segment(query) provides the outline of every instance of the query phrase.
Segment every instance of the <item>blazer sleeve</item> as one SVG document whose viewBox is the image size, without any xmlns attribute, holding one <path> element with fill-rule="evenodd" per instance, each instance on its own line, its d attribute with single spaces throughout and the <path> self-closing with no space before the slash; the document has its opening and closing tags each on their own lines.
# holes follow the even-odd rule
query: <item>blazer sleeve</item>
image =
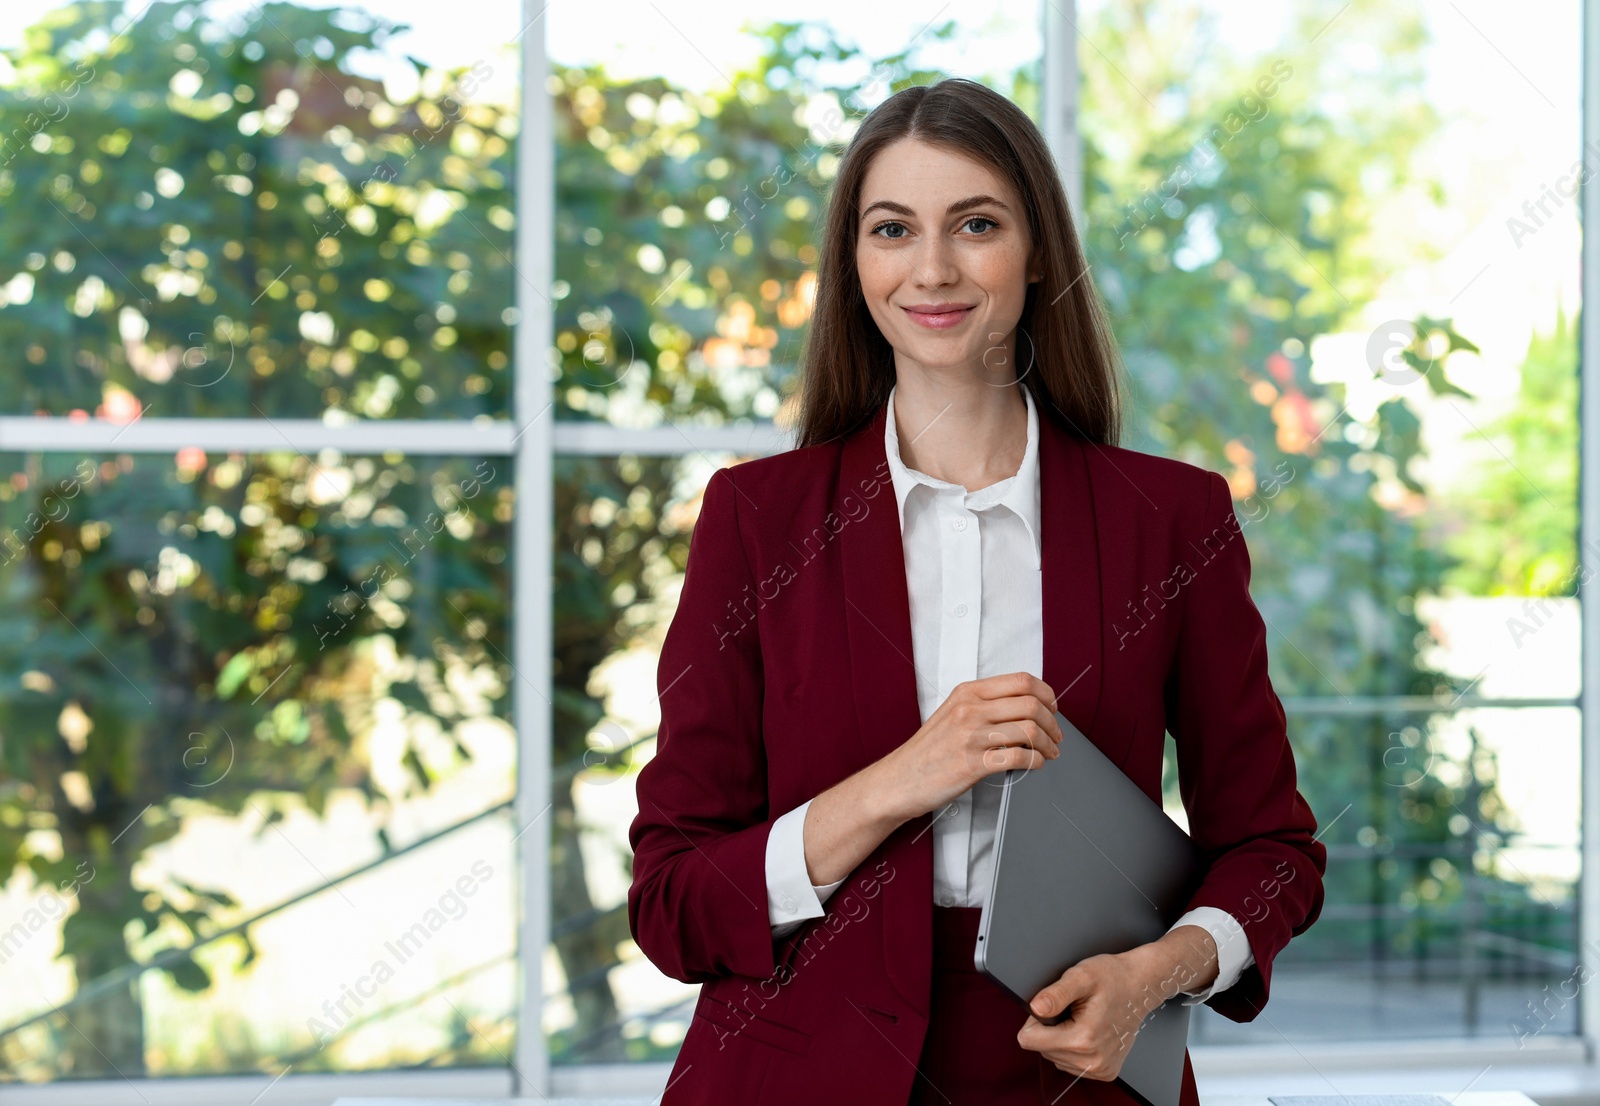
<svg viewBox="0 0 1600 1106">
<path fill-rule="evenodd" d="M 1168 727 L 1175 740 L 1180 789 L 1194 840 L 1209 861 L 1209 869 L 1185 909 L 1211 905 L 1229 913 L 1242 925 L 1254 961 L 1233 986 L 1213 995 L 1206 1003 L 1232 1021 L 1252 1021 L 1267 1000 L 1274 955 L 1315 921 L 1323 903 L 1326 848 L 1315 839 L 1316 819 L 1300 792 L 1282 705 L 1270 683 L 1264 621 L 1249 594 L 1250 557 L 1227 483 L 1219 473 L 1207 472 L 1207 498 L 1202 529 L 1187 544 L 1184 557 L 1190 571 L 1181 583 L 1186 595 L 1176 646 L 1164 690 Z"/>
<path fill-rule="evenodd" d="M 644 954 L 666 975 L 691 984 L 732 974 L 769 979 L 777 969 L 766 885 L 766 844 L 776 818 L 769 816 L 762 720 L 764 682 L 756 621 L 756 590 L 739 531 L 740 494 L 727 468 L 710 478 L 692 536 L 679 604 L 661 646 L 657 675 L 660 718 L 655 754 L 637 776 L 638 813 L 628 831 L 634 859 L 627 907 L 631 933 Z"/>
</svg>

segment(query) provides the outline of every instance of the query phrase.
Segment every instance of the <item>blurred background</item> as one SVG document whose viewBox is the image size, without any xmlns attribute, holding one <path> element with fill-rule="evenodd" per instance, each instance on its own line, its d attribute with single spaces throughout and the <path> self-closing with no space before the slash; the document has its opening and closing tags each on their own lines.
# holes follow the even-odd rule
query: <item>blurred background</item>
<svg viewBox="0 0 1600 1106">
<path fill-rule="evenodd" d="M 1279 695 L 1329 860 L 1322 918 L 1276 960 L 1271 1008 L 1246 1025 L 1198 1008 L 1191 1039 L 1201 1081 L 1259 1069 L 1336 1086 L 1348 1071 L 1454 1063 L 1500 1087 L 1582 1068 L 1600 1026 L 1591 992 L 1600 871 L 1583 863 L 1582 582 L 1600 551 L 1579 544 L 1581 179 L 1600 167 L 1600 107 L 1582 80 L 1598 17 L 1578 0 L 1241 4 L 1218 0 L 995 0 L 968 5 L 512 3 L 5 0 L 0 28 L 0 1103 L 318 1101 L 371 1089 L 470 1095 L 659 1091 L 697 996 L 643 959 L 626 925 L 634 773 L 653 754 L 655 666 L 705 482 L 716 468 L 783 448 L 814 289 L 815 235 L 840 150 L 863 115 L 898 88 L 966 75 L 1009 95 L 1046 130 L 1133 380 L 1129 446 L 1225 473 L 1247 537 Z M 1168 809 L 1181 820 L 1169 738 Z"/>
</svg>

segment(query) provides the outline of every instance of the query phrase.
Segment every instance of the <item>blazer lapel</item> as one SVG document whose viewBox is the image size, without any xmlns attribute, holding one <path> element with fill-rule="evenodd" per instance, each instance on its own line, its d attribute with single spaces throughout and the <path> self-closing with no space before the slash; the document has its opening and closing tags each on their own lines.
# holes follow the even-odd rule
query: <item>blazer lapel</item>
<svg viewBox="0 0 1600 1106">
<path fill-rule="evenodd" d="M 1057 695 L 1058 708 L 1084 735 L 1093 737 L 1104 675 L 1100 553 L 1087 453 L 1090 447 L 1043 413 L 1048 400 L 1035 400 L 1040 404 L 1039 443 L 1043 628 L 1043 679 Z"/>
<path fill-rule="evenodd" d="M 870 764 L 893 751 L 915 732 L 921 724 L 917 692 L 903 545 L 894 487 L 889 473 L 883 438 L 888 405 L 884 403 L 869 424 L 848 437 L 844 443 L 839 482 L 833 509 L 841 518 L 839 536 L 844 577 L 845 612 L 853 688 L 863 752 Z"/>
<path fill-rule="evenodd" d="M 878 761 L 909 739 L 921 725 L 900 520 L 884 447 L 885 402 L 870 422 L 844 440 L 834 508 L 843 520 L 839 533 L 852 690 L 864 764 Z M 1035 399 L 1040 406 L 1038 459 L 1040 472 L 1043 634 L 1042 680 L 1056 693 L 1058 710 L 1090 737 L 1099 706 L 1103 673 L 1100 560 L 1085 445 L 1044 414 L 1048 399 Z M 903 823 L 880 847 L 892 873 L 883 884 L 885 966 L 892 984 L 921 1016 L 928 1016 L 932 955 L 932 816 L 930 811 Z"/>
<path fill-rule="evenodd" d="M 886 402 L 872 420 L 844 441 L 835 509 L 845 519 L 840 537 L 850 674 L 864 764 L 874 763 L 907 741 L 921 726 L 900 521 L 884 445 Z M 932 812 L 903 822 L 879 847 L 889 870 L 874 875 L 881 881 L 885 970 L 893 986 L 920 1017 L 929 1017 L 932 961 Z"/>
</svg>

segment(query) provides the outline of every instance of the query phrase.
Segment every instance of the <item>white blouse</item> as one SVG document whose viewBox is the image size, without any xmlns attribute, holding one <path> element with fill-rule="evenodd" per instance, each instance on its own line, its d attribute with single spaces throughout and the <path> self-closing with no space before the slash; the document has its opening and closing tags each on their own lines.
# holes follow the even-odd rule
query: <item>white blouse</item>
<svg viewBox="0 0 1600 1106">
<path fill-rule="evenodd" d="M 900 513 L 920 715 L 924 723 L 961 682 L 1022 670 L 1042 678 L 1043 649 L 1038 417 L 1029 389 L 1021 388 L 1027 407 L 1027 441 L 1021 465 L 1015 475 L 973 492 L 906 467 L 901 458 L 891 388 L 884 446 Z M 982 907 L 991 878 L 1000 795 L 1004 771 L 985 777 L 938 812 L 933 822 L 933 901 L 944 906 Z M 809 800 L 774 821 L 764 859 L 773 936 L 784 936 L 808 919 L 824 916 L 823 903 L 845 880 L 818 887 L 810 883 L 804 851 L 803 824 Z M 1232 985 L 1253 961 L 1241 924 L 1225 910 L 1205 905 L 1186 912 L 1171 928 L 1193 923 L 1211 932 L 1220 954 L 1216 983 L 1202 992 L 1185 992 L 1191 1006 Z"/>
</svg>

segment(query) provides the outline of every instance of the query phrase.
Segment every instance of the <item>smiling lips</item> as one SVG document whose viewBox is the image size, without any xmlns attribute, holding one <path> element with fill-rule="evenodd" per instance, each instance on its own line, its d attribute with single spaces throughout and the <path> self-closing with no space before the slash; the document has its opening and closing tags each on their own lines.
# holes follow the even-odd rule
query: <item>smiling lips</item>
<svg viewBox="0 0 1600 1106">
<path fill-rule="evenodd" d="M 976 305 L 929 304 L 920 304 L 902 308 L 909 317 L 921 326 L 933 329 L 944 329 L 957 325 L 969 316 Z"/>
</svg>

